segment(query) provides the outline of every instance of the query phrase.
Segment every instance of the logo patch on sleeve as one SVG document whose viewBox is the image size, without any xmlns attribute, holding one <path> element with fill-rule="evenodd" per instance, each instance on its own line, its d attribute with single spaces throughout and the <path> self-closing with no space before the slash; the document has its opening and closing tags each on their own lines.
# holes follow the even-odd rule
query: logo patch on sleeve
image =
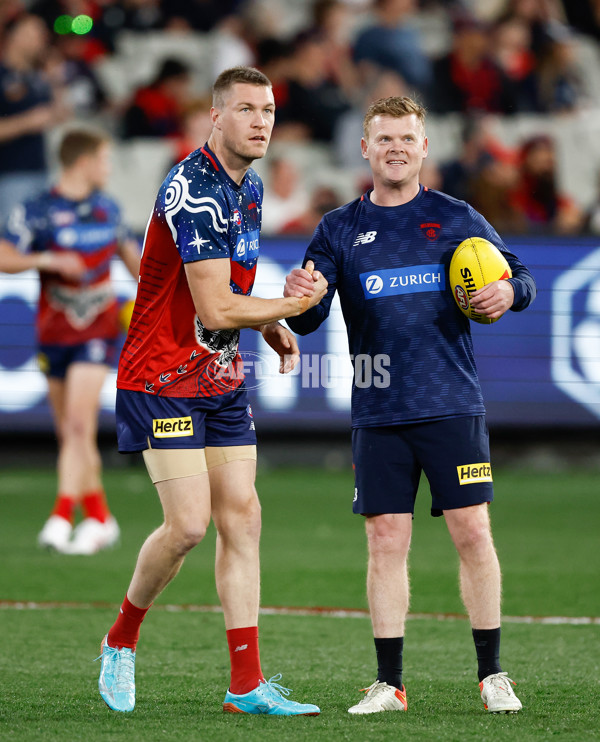
<svg viewBox="0 0 600 742">
<path fill-rule="evenodd" d="M 192 436 L 194 432 L 192 420 L 191 416 L 186 417 L 163 419 L 153 419 L 153 434 L 155 438 L 166 438 Z"/>
<path fill-rule="evenodd" d="M 490 462 L 485 463 L 480 463 L 457 466 L 457 472 L 460 485 L 483 482 L 493 482 Z"/>
</svg>

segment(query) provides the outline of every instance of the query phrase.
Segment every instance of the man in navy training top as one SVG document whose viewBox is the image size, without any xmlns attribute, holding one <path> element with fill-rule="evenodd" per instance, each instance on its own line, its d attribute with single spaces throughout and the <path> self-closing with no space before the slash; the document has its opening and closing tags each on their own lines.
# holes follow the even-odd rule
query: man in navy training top
<svg viewBox="0 0 600 742">
<path fill-rule="evenodd" d="M 409 594 L 407 567 L 415 499 L 422 470 L 430 482 L 433 516 L 443 515 L 460 558 L 461 594 L 471 622 L 477 655 L 481 697 L 488 712 L 518 712 L 522 707 L 499 663 L 501 575 L 489 524 L 488 505 L 493 498 L 488 436 L 468 320 L 456 307 L 448 281 L 449 262 L 457 246 L 468 236 L 484 237 L 499 248 L 508 261 L 514 277 L 489 284 L 472 295 L 472 306 L 488 318 L 500 318 L 508 309 L 523 311 L 536 296 L 533 277 L 480 214 L 468 204 L 419 185 L 419 173 L 429 145 L 424 130 L 425 110 L 408 97 L 392 97 L 374 102 L 366 112 L 361 149 L 371 166 L 374 188 L 361 197 L 323 217 L 305 254 L 305 269 L 294 269 L 287 278 L 284 296 L 310 296 L 313 280 L 309 271 L 315 267 L 329 282 L 327 297 L 306 313 L 287 322 L 299 335 L 314 331 L 327 318 L 335 291 L 339 293 L 355 370 L 352 398 L 353 456 L 356 476 L 353 511 L 365 516 L 369 553 L 367 587 L 378 665 L 378 675 L 362 700 L 348 711 L 356 715 L 408 708 L 402 678 L 403 641 Z"/>
</svg>

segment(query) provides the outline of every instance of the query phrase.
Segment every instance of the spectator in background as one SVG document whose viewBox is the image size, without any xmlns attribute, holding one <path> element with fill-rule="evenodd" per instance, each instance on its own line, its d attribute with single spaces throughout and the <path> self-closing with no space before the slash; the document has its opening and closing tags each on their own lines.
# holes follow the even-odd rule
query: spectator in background
<svg viewBox="0 0 600 742">
<path fill-rule="evenodd" d="M 540 110 L 538 83 L 536 72 L 536 58 L 531 49 L 531 34 L 529 26 L 521 19 L 517 17 L 507 18 L 493 29 L 492 37 L 492 55 L 495 62 L 503 73 L 511 88 L 516 112 L 521 113 L 536 112 Z"/>
<path fill-rule="evenodd" d="M 327 65 L 329 77 L 347 92 L 354 90 L 358 83 L 358 77 L 357 70 L 352 58 L 351 35 L 353 28 L 353 15 L 349 4 L 340 0 L 314 0 L 311 11 L 312 15 L 312 28 L 320 34 L 324 40 L 327 52 Z"/>
<path fill-rule="evenodd" d="M 402 77 L 410 87 L 422 94 L 427 94 L 432 78 L 431 64 L 422 47 L 417 30 L 409 23 L 408 18 L 417 8 L 417 0 L 375 0 L 373 7 L 375 17 L 373 23 L 360 32 L 355 40 L 353 50 L 354 61 L 358 65 L 362 80 L 371 76 L 373 67 L 394 71 Z"/>
<path fill-rule="evenodd" d="M 559 190 L 557 179 L 554 144 L 550 136 L 538 135 L 525 141 L 521 148 L 519 180 L 511 195 L 511 202 L 522 218 L 526 231 L 534 233 L 577 234 L 582 230 L 584 218 L 580 210 L 573 201 Z"/>
<path fill-rule="evenodd" d="M 324 215 L 342 205 L 342 200 L 334 188 L 326 185 L 320 185 L 315 188 L 311 194 L 309 204 L 305 211 L 293 219 L 284 224 L 279 232 L 280 234 L 291 235 L 300 235 L 311 236 Z"/>
<path fill-rule="evenodd" d="M 203 32 L 209 32 L 224 19 L 234 14 L 240 4 L 240 0 L 219 0 L 219 2 L 211 2 L 207 0 L 169 0 L 162 3 L 162 10 L 166 18 L 166 24 L 169 29 L 180 30 L 193 30 Z"/>
<path fill-rule="evenodd" d="M 458 199 L 468 201 L 498 230 L 513 233 L 524 227 L 524 220 L 511 202 L 511 195 L 516 185 L 518 177 L 517 153 L 507 148 L 496 139 L 491 130 L 492 117 L 485 115 L 474 115 L 466 118 L 463 125 L 461 150 L 455 159 L 446 162 L 440 167 L 442 180 L 441 190 Z"/>
<path fill-rule="evenodd" d="M 254 50 L 254 39 L 250 25 L 245 23 L 241 16 L 231 15 L 222 20 L 211 33 L 212 43 L 211 63 L 213 74 L 216 78 L 221 71 L 230 67 L 253 65 L 256 60 Z"/>
<path fill-rule="evenodd" d="M 490 37 L 487 27 L 475 19 L 467 17 L 458 19 L 455 24 L 451 52 L 434 62 L 434 84 L 430 104 L 431 111 L 442 114 L 453 112 L 467 113 L 480 112 L 509 114 L 515 112 L 515 105 L 507 78 L 491 56 L 490 45 Z"/>
<path fill-rule="evenodd" d="M 576 63 L 575 46 L 575 40 L 569 28 L 559 23 L 553 23 L 548 28 L 548 34 L 538 66 L 537 74 L 541 109 L 545 112 L 552 113 L 562 113 L 575 111 L 580 107 L 584 93 L 582 80 Z"/>
<path fill-rule="evenodd" d="M 513 153 L 500 144 L 491 132 L 492 117 L 479 114 L 472 114 L 464 118 L 461 132 L 462 146 L 455 159 L 447 161 L 441 165 L 442 185 L 441 190 L 460 200 L 471 201 L 475 196 L 473 184 L 483 168 L 493 161 L 503 159 L 508 161 Z"/>
<path fill-rule="evenodd" d="M 86 59 L 87 42 L 85 37 L 71 33 L 58 36 L 53 47 L 49 52 L 45 67 L 46 75 L 57 85 L 64 89 L 67 103 L 77 117 L 89 117 L 95 115 L 107 106 L 107 97 L 93 67 Z"/>
<path fill-rule="evenodd" d="M 212 106 L 211 96 L 207 96 L 195 99 L 185 106 L 181 114 L 181 126 L 182 132 L 180 137 L 174 141 L 174 158 L 173 165 L 184 159 L 192 152 L 199 148 L 207 141 L 212 129 L 212 122 L 210 116 L 210 110 Z"/>
<path fill-rule="evenodd" d="M 162 63 L 158 72 L 149 85 L 139 88 L 134 95 L 132 103 L 124 114 L 123 125 L 123 138 L 144 137 L 176 137 L 181 135 L 181 115 L 185 106 L 189 102 L 190 88 L 190 71 L 188 66 L 176 59 L 167 58 Z"/>
<path fill-rule="evenodd" d="M 351 106 L 343 89 L 329 77 L 327 41 L 317 32 L 310 31 L 299 34 L 294 41 L 292 57 L 289 62 L 289 70 L 284 101 L 277 102 L 277 139 L 288 138 L 296 141 L 309 140 L 328 143 L 332 141 L 336 123 L 341 115 Z"/>
<path fill-rule="evenodd" d="M 293 48 L 292 44 L 273 37 L 261 39 L 256 45 L 257 67 L 271 80 L 275 103 L 278 108 L 282 108 L 287 104 L 288 96 L 288 81 L 291 70 L 290 60 L 293 54 Z M 277 118 L 279 126 L 279 112 L 277 112 Z"/>
<path fill-rule="evenodd" d="M 549 28 L 553 22 L 564 22 L 564 12 L 561 0 L 506 0 L 505 7 L 496 20 L 500 24 L 509 19 L 517 19 L 524 23 L 528 26 L 531 40 L 531 49 L 538 60 L 541 58 L 545 44 L 548 38 Z"/>
<path fill-rule="evenodd" d="M 336 157 L 339 166 L 359 172 L 361 181 L 358 185 L 357 192 L 361 193 L 367 190 L 372 181 L 371 169 L 364 158 L 358 145 L 363 134 L 364 111 L 376 100 L 395 96 L 400 97 L 408 93 L 407 85 L 404 79 L 398 74 L 390 70 L 379 70 L 378 74 L 371 77 L 358 89 L 355 96 L 356 102 L 354 106 L 339 117 L 336 127 L 334 140 Z"/>
<path fill-rule="evenodd" d="M 472 204 L 486 219 L 495 229 L 503 231 L 509 234 L 521 233 L 527 231 L 523 216 L 513 202 L 512 193 L 518 183 L 519 171 L 515 158 L 509 154 L 499 158 L 491 157 L 483 162 L 481 167 L 471 180 Z"/>
<path fill-rule="evenodd" d="M 5 221 L 13 206 L 34 195 L 45 187 L 47 180 L 47 169 L 44 133 L 59 123 L 67 119 L 70 113 L 60 99 L 61 90 L 53 90 L 45 76 L 40 71 L 40 67 L 48 50 L 48 35 L 42 20 L 34 15 L 22 14 L 6 26 L 3 38 L 3 50 L 0 62 L 0 225 Z"/>
<path fill-rule="evenodd" d="M 269 160 L 269 175 L 263 199 L 261 230 L 263 234 L 277 234 L 287 222 L 296 218 L 307 209 L 309 200 L 307 191 L 298 169 L 292 160 L 282 157 L 275 157 Z"/>
</svg>

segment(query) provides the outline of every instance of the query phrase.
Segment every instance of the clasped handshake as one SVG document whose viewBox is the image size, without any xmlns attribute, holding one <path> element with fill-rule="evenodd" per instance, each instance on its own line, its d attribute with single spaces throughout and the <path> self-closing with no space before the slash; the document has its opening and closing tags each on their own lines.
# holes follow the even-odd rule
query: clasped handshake
<svg viewBox="0 0 600 742">
<path fill-rule="evenodd" d="M 295 297 L 301 299 L 301 311 L 303 312 L 317 305 L 326 294 L 328 287 L 328 282 L 320 272 L 315 270 L 313 261 L 308 260 L 304 269 L 293 269 L 286 279 L 284 290 L 284 297 Z"/>
</svg>

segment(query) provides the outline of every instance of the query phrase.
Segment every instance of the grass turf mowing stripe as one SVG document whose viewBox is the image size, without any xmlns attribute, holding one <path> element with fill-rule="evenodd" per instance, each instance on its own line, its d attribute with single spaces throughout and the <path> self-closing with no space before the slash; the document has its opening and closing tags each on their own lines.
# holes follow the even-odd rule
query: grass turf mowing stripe
<svg viewBox="0 0 600 742">
<path fill-rule="evenodd" d="M 303 607 L 263 606 L 259 611 L 261 615 L 290 616 L 318 616 L 338 618 L 369 618 L 369 612 L 361 609 L 345 609 L 329 607 Z M 48 610 L 71 609 L 107 609 L 118 610 L 119 605 L 102 602 L 66 602 L 50 601 L 44 602 L 0 601 L 0 610 Z M 505 623 L 530 624 L 567 625 L 600 625 L 600 617 L 534 616 L 503 616 L 501 620 Z M 160 610 L 172 612 L 223 613 L 221 606 L 184 604 L 180 605 L 165 604 L 153 606 L 153 610 Z M 433 619 L 441 621 L 450 620 L 468 620 L 468 616 L 464 614 L 452 613 L 409 613 L 407 619 Z"/>
</svg>

